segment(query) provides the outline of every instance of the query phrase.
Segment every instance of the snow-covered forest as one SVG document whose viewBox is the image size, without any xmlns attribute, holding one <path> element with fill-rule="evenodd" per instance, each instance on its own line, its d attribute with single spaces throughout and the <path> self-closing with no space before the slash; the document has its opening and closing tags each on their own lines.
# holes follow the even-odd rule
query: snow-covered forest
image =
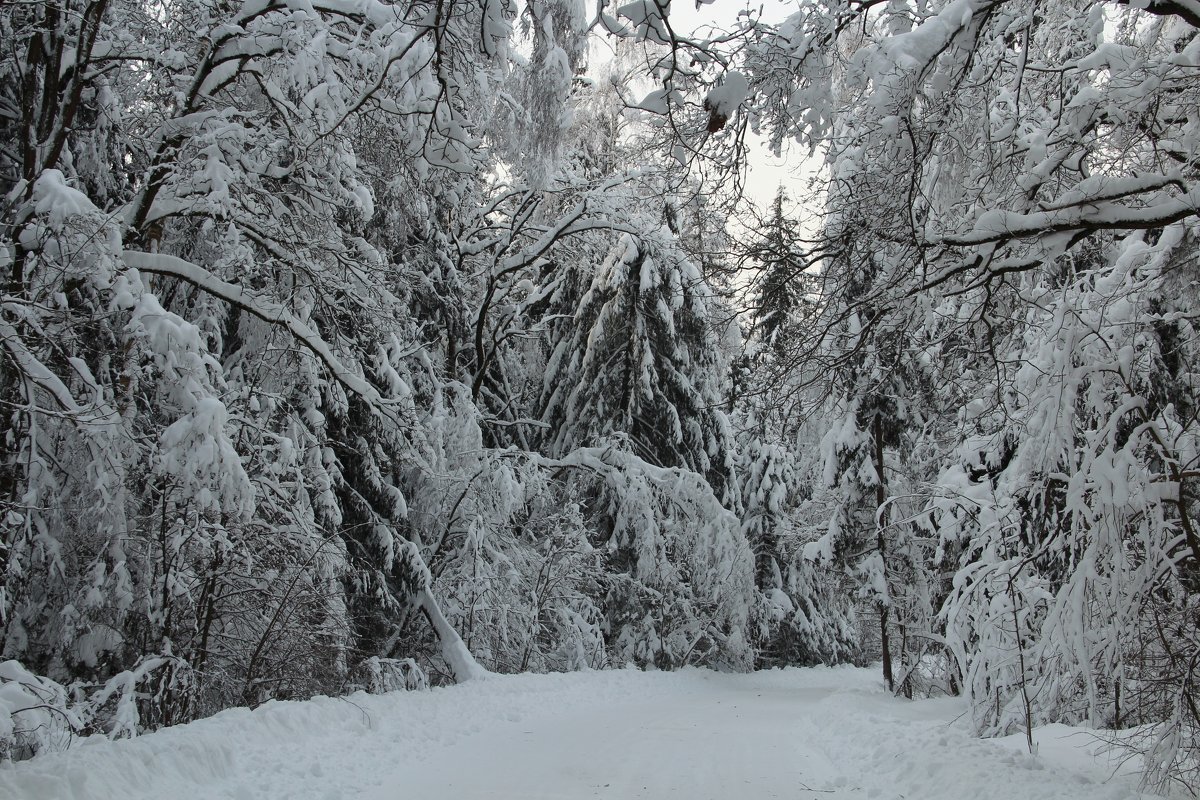
<svg viewBox="0 0 1200 800">
<path fill-rule="evenodd" d="M 587 3 L 580 0 L 2 0 L 0 10 L 0 760 L 23 760 L 89 733 L 121 738 L 272 700 L 449 684 L 492 673 L 698 666 L 736 672 L 776 666 L 882 662 L 882 679 L 897 696 L 965 695 L 974 734 L 1003 737 L 1055 722 L 1108 730 L 1143 760 L 1147 786 L 1200 786 L 1200 340 L 1200 4 L 1192 0 L 798 0 L 777 23 L 747 11 L 723 31 L 673 25 L 669 0 Z M 818 176 L 759 210 L 744 198 L 749 149 L 763 146 L 815 160 Z"/>
</svg>

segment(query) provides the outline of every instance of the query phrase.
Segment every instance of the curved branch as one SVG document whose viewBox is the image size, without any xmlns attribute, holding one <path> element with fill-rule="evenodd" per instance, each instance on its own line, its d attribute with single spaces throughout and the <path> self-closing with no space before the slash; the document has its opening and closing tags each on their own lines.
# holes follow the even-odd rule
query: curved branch
<svg viewBox="0 0 1200 800">
<path fill-rule="evenodd" d="M 395 404 L 382 396 L 366 379 L 347 368 L 333 352 L 328 343 L 306 323 L 279 304 L 247 292 L 237 285 L 225 282 L 203 268 L 175 256 L 126 250 L 122 252 L 122 258 L 127 265 L 140 271 L 172 277 L 182 280 L 209 294 L 230 304 L 269 324 L 283 328 L 303 346 L 323 363 L 335 380 L 347 390 L 366 402 L 372 409 L 383 413 Z"/>
</svg>

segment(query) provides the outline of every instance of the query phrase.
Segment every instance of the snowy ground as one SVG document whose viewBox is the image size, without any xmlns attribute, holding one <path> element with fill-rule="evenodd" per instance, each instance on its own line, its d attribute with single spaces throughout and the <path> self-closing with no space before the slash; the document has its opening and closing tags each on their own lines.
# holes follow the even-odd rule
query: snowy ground
<svg viewBox="0 0 1200 800">
<path fill-rule="evenodd" d="M 874 671 L 837 668 L 726 675 L 693 670 L 678 673 L 598 672 L 566 675 L 494 677 L 435 691 L 270 704 L 255 711 L 238 710 L 129 741 L 83 740 L 71 750 L 0 768 L 1 800 L 163 799 L 430 800 L 625 798 L 877 800 L 1123 800 L 1137 796 L 1132 777 L 1116 776 L 1089 735 L 1056 725 L 1043 731 L 1040 756 L 1030 757 L 1016 740 L 984 741 L 971 738 L 958 718 L 964 708 L 958 699 L 906 702 L 884 694 Z"/>
</svg>

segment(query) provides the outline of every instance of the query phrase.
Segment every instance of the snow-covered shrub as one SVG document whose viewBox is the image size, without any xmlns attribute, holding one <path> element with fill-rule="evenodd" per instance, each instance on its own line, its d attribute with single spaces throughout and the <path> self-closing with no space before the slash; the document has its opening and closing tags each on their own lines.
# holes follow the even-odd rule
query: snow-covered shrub
<svg viewBox="0 0 1200 800">
<path fill-rule="evenodd" d="M 356 668 L 354 672 L 355 683 L 363 687 L 368 693 L 377 694 L 400 690 L 423 690 L 429 687 L 428 676 L 412 658 L 396 659 L 373 656 L 362 661 Z"/>
<path fill-rule="evenodd" d="M 69 694 L 64 687 L 46 678 L 34 675 L 15 660 L 0 661 L 0 761 L 25 759 L 42 752 L 66 748 L 76 731 L 83 727 L 80 718 L 71 707 Z"/>
<path fill-rule="evenodd" d="M 119 672 L 97 687 L 74 687 L 84 698 L 75 705 L 87 731 L 103 733 L 114 739 L 135 737 L 142 731 L 187 721 L 195 716 L 195 676 L 190 664 L 183 659 L 169 654 L 142 657 L 133 668 Z"/>
</svg>

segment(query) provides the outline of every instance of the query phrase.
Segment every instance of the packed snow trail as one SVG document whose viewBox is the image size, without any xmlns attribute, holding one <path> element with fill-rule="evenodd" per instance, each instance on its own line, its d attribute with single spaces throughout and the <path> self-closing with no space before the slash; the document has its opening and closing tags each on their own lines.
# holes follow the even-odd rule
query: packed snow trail
<svg viewBox="0 0 1200 800">
<path fill-rule="evenodd" d="M 1058 725 L 1045 729 L 1042 756 L 1030 757 L 1010 741 L 983 741 L 970 737 L 961 718 L 965 705 L 958 699 L 906 702 L 883 693 L 874 671 L 836 668 L 725 675 L 696 670 L 673 673 L 642 673 L 630 670 L 553 675 L 496 676 L 434 691 L 269 704 L 255 711 L 231 710 L 209 719 L 118 743 L 93 736 L 67 751 L 0 768 L 0 797 L 4 800 L 132 800 L 139 798 L 238 800 L 525 800 L 595 798 L 687 798 L 691 800 L 964 800 L 1123 800 L 1137 796 L 1130 776 L 1115 776 L 1091 736 Z"/>
<path fill-rule="evenodd" d="M 690 675 L 698 685 L 628 702 L 616 702 L 602 710 L 589 710 L 585 717 L 572 713 L 539 725 L 512 724 L 500 735 L 481 737 L 450 749 L 415 772 L 405 791 L 414 797 L 468 800 L 541 800 L 545 798 L 794 798 L 809 780 L 825 785 L 838 774 L 828 758 L 815 748 L 802 721 L 823 691 L 750 687 L 715 676 Z M 396 795 L 384 791 L 372 800 L 385 800 Z"/>
</svg>

